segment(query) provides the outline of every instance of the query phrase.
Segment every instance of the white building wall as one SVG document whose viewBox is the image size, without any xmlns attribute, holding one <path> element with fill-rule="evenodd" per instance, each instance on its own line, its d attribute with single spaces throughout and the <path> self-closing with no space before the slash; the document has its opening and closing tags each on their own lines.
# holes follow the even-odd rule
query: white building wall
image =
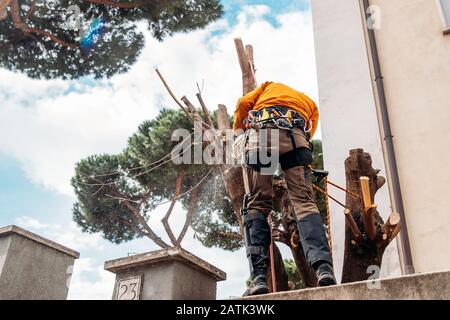
<svg viewBox="0 0 450 320">
<path fill-rule="evenodd" d="M 450 159 L 450 34 L 442 34 L 446 28 L 441 19 L 438 1 L 424 0 L 370 0 L 371 4 L 379 6 L 382 18 L 381 28 L 375 31 L 381 67 L 384 80 L 386 97 L 396 155 L 399 176 L 415 272 L 428 272 L 450 269 L 450 250 L 447 246 L 450 232 L 450 215 L 448 205 L 450 178 L 450 170 L 448 166 Z"/>
<path fill-rule="evenodd" d="M 330 171 L 329 179 L 345 187 L 345 179 L 344 162 L 350 149 L 362 148 L 371 154 L 374 168 L 381 169 L 380 175 L 386 175 L 379 132 L 375 101 L 371 80 L 359 2 L 355 0 L 311 0 L 315 43 L 319 98 L 319 105 L 321 121 L 325 168 Z M 330 200 L 331 212 L 331 228 L 333 247 L 333 257 L 337 278 L 341 279 L 344 250 L 344 233 L 345 221 L 342 208 Z M 381 273 L 381 277 L 400 275 L 400 267 L 397 247 L 395 241 L 390 244 L 385 253 Z M 375 201 L 383 218 L 387 218 L 391 212 L 388 189 L 386 185 L 377 192 Z M 330 186 L 330 194 L 335 195 L 343 201 L 346 195 Z"/>
</svg>

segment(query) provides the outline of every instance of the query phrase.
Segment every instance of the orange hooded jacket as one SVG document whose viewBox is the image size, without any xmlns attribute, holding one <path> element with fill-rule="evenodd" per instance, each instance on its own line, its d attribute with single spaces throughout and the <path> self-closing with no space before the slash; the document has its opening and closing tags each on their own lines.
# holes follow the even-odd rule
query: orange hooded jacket
<svg viewBox="0 0 450 320">
<path fill-rule="evenodd" d="M 249 110 L 260 110 L 264 108 L 276 105 L 284 106 L 300 113 L 306 121 L 311 121 L 311 129 L 310 133 L 312 137 L 316 131 L 319 117 L 319 112 L 315 103 L 308 97 L 304 94 L 293 89 L 281 83 L 267 82 L 263 82 L 260 86 L 239 99 L 234 114 L 234 121 L 233 130 L 244 129 L 243 121 L 247 117 Z"/>
</svg>

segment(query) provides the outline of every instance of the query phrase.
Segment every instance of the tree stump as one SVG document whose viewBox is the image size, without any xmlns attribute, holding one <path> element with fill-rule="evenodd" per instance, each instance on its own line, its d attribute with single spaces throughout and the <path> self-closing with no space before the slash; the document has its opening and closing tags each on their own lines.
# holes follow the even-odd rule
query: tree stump
<svg viewBox="0 0 450 320">
<path fill-rule="evenodd" d="M 346 218 L 345 231 L 345 244 L 344 259 L 342 275 L 342 283 L 366 280 L 374 270 L 368 268 L 371 266 L 381 267 L 382 259 L 385 250 L 387 246 L 398 233 L 400 229 L 400 221 L 398 213 L 392 213 L 386 223 L 384 223 L 374 204 L 375 193 L 385 184 L 385 178 L 381 176 L 377 176 L 380 170 L 372 168 L 372 160 L 370 154 L 360 149 L 350 150 L 349 156 L 345 161 L 346 186 L 349 193 L 346 194 L 346 209 L 344 213 Z"/>
</svg>

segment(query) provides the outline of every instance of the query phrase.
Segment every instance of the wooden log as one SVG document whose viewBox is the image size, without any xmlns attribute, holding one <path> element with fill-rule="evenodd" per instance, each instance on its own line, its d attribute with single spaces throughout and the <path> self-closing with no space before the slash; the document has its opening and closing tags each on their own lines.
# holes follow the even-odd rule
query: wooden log
<svg viewBox="0 0 450 320">
<path fill-rule="evenodd" d="M 382 226 L 383 238 L 384 241 L 389 241 L 389 242 L 397 235 L 400 230 L 400 217 L 399 213 L 395 212 L 393 212 L 389 217 L 384 225 Z"/>
<path fill-rule="evenodd" d="M 248 63 L 247 65 L 248 59 L 247 54 L 244 47 L 243 42 L 241 38 L 235 38 L 234 40 L 235 46 L 237 53 L 238 59 L 242 73 L 248 72 Z"/>
<path fill-rule="evenodd" d="M 370 177 L 362 176 L 360 178 L 361 191 L 363 199 L 364 207 L 364 211 L 368 210 L 372 205 L 371 195 L 370 191 L 369 178 Z"/>
<path fill-rule="evenodd" d="M 370 182 L 369 177 L 365 176 L 360 176 L 360 184 L 364 207 L 364 223 L 365 231 L 371 240 L 374 240 L 376 237 L 376 222 L 375 217 L 376 209 L 376 205 L 372 204 L 372 199 L 370 187 L 369 182 Z"/>
<path fill-rule="evenodd" d="M 364 225 L 365 231 L 368 236 L 371 240 L 375 240 L 376 236 L 377 229 L 377 225 L 375 217 L 377 206 L 376 204 L 372 204 L 364 213 Z"/>
<path fill-rule="evenodd" d="M 253 62 L 252 67 L 249 62 L 251 57 L 252 61 L 253 61 L 253 51 L 249 49 L 245 50 L 242 40 L 239 38 L 235 38 L 234 40 L 238 58 L 242 73 L 243 89 L 243 95 L 244 95 L 252 90 L 256 88 L 256 81 L 254 72 L 252 72 L 253 68 Z M 251 54 L 250 59 L 247 53 Z"/>
<path fill-rule="evenodd" d="M 221 131 L 226 131 L 226 130 L 231 128 L 230 121 L 230 119 L 225 105 L 221 104 L 219 104 L 218 107 L 218 109 L 216 113 L 217 117 L 218 129 Z"/>
<path fill-rule="evenodd" d="M 254 59 L 253 46 L 251 45 L 246 45 L 245 47 L 245 51 L 249 62 L 253 65 L 254 61 Z"/>
<path fill-rule="evenodd" d="M 363 236 L 356 223 L 350 210 L 351 209 L 345 209 L 344 212 L 345 217 L 352 232 L 355 238 L 355 241 L 360 241 L 363 237 Z"/>
</svg>

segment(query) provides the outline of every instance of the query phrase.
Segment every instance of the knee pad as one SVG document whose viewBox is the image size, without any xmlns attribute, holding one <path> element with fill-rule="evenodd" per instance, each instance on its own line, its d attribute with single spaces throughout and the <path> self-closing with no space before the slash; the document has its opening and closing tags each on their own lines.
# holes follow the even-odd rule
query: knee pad
<svg viewBox="0 0 450 320">
<path fill-rule="evenodd" d="M 260 212 L 250 212 L 243 216 L 243 223 L 245 228 L 246 238 L 246 254 L 249 261 L 252 278 L 256 277 L 258 275 L 264 275 L 267 273 L 268 261 L 268 249 L 271 241 L 270 228 L 265 215 Z"/>
<path fill-rule="evenodd" d="M 298 148 L 293 150 L 292 150 L 280 156 L 280 164 L 282 169 L 285 170 L 298 166 L 304 166 L 309 165 L 312 163 L 313 159 L 312 152 L 307 148 Z"/>
<path fill-rule="evenodd" d="M 250 212 L 243 217 L 243 223 L 246 229 L 248 237 L 248 246 L 259 246 L 268 247 L 270 243 L 270 227 L 264 214 L 260 212 Z"/>
</svg>

